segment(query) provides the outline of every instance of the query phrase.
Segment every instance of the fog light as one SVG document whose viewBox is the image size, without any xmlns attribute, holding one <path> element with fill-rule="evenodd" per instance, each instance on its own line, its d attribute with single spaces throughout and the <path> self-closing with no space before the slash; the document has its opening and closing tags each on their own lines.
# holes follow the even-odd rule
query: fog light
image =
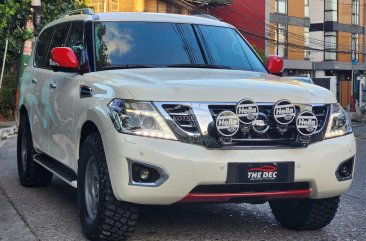
<svg viewBox="0 0 366 241">
<path fill-rule="evenodd" d="M 148 169 L 141 167 L 143 168 L 139 168 L 139 178 L 140 176 L 141 180 L 145 180 L 144 181 L 149 179 L 150 175 L 150 173 Z"/>
<path fill-rule="evenodd" d="M 351 171 L 349 167 L 350 166 L 344 165 L 344 167 L 343 165 L 339 171 L 340 175 L 343 177 L 347 177 L 351 175 Z"/>
<path fill-rule="evenodd" d="M 341 163 L 336 172 L 336 176 L 338 180 L 339 181 L 343 181 L 348 180 L 352 178 L 353 167 L 354 163 L 354 157 L 350 159 L 342 163 Z"/>
<path fill-rule="evenodd" d="M 149 164 L 127 159 L 129 164 L 129 170 L 130 178 L 129 183 L 130 185 L 147 186 L 153 187 L 154 186 L 159 186 L 167 180 L 168 176 L 165 171 L 161 168 L 154 165 Z"/>
</svg>

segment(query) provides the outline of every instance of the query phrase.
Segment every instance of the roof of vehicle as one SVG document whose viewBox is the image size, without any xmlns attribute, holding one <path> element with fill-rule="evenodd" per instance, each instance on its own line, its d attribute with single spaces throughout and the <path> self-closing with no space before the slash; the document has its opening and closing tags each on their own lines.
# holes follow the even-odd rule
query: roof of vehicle
<svg viewBox="0 0 366 241">
<path fill-rule="evenodd" d="M 55 20 L 45 26 L 45 28 L 67 21 L 74 21 L 78 20 L 85 21 L 91 20 L 92 21 L 131 21 L 154 22 L 163 22 L 180 23 L 197 24 L 217 26 L 228 27 L 233 27 L 230 24 L 204 16 L 184 15 L 177 14 L 157 13 L 131 12 L 112 12 L 108 13 L 103 13 L 83 14 L 79 13 L 79 14 L 66 15 L 62 16 Z"/>
</svg>

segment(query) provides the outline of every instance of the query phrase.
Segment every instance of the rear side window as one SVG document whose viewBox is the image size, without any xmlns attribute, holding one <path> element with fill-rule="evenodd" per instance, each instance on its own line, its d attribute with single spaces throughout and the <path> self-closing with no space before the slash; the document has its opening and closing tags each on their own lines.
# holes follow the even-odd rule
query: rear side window
<svg viewBox="0 0 366 241">
<path fill-rule="evenodd" d="M 54 29 L 52 28 L 51 28 L 44 30 L 42 33 L 39 37 L 36 45 L 35 54 L 35 58 L 34 63 L 35 67 L 37 67 L 44 68 L 45 66 L 46 61 L 50 45 L 50 38 L 51 40 L 53 35 Z"/>
<path fill-rule="evenodd" d="M 58 47 L 64 47 L 64 44 L 70 27 L 70 23 L 62 23 L 52 27 L 55 31 L 53 35 L 53 36 L 49 50 L 47 54 L 47 58 L 44 67 L 49 68 L 50 66 L 49 61 L 50 57 L 50 53 L 53 48 Z"/>
<path fill-rule="evenodd" d="M 71 28 L 67 37 L 65 47 L 68 47 L 72 49 L 75 53 L 78 58 L 79 62 L 81 62 L 81 58 L 83 49 L 84 48 L 83 43 L 84 30 L 83 32 L 84 25 L 83 22 L 72 22 Z"/>
</svg>

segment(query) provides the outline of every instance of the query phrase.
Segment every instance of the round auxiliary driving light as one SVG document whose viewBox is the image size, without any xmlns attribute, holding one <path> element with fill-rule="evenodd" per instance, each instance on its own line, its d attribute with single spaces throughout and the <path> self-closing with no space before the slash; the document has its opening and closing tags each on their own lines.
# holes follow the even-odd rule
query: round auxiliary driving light
<svg viewBox="0 0 366 241">
<path fill-rule="evenodd" d="M 294 105 L 288 100 L 280 100 L 274 105 L 273 110 L 273 116 L 276 122 L 281 125 L 287 125 L 289 124 L 295 119 L 296 115 L 296 109 Z"/>
</svg>

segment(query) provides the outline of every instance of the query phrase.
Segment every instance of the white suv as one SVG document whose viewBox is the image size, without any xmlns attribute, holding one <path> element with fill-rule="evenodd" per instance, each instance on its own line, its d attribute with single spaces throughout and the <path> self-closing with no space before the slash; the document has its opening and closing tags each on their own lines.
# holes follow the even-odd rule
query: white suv
<svg viewBox="0 0 366 241">
<path fill-rule="evenodd" d="M 44 27 L 38 38 L 29 64 L 19 83 L 18 96 L 18 168 L 21 184 L 25 186 L 49 186 L 53 173 L 77 189 L 81 223 L 86 236 L 94 240 L 121 240 L 127 238 L 133 231 L 138 214 L 138 205 L 167 205 L 179 202 L 230 202 L 269 203 L 277 220 L 285 227 L 300 230 L 319 229 L 330 223 L 336 213 L 340 195 L 347 191 L 351 186 L 356 149 L 350 120 L 331 92 L 315 85 L 283 79 L 271 74 L 279 74 L 283 68 L 283 58 L 270 56 L 265 66 L 247 42 L 234 27 L 226 23 L 202 16 L 188 16 L 142 13 L 112 13 L 94 14 L 91 10 L 85 9 L 66 14 Z"/>
</svg>

